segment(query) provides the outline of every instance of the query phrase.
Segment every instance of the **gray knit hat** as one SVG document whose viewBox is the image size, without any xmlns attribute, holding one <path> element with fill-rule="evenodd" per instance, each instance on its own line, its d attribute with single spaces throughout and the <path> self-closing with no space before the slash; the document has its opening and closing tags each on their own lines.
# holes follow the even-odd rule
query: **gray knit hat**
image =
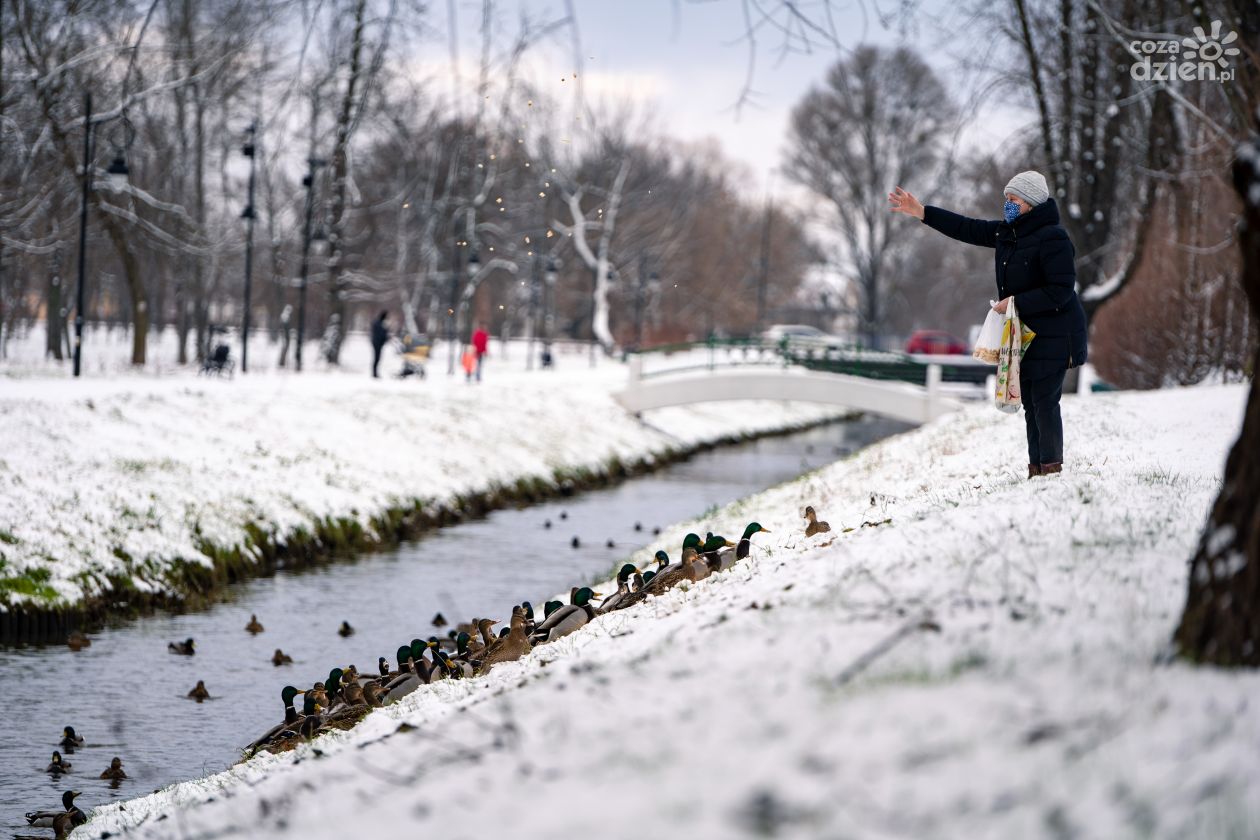
<svg viewBox="0 0 1260 840">
<path fill-rule="evenodd" d="M 1008 183 L 1004 189 L 1004 194 L 1013 194 L 1025 200 L 1031 206 L 1037 206 L 1048 200 L 1049 192 L 1046 179 L 1041 173 L 1029 170 L 1016 174 Z"/>
</svg>

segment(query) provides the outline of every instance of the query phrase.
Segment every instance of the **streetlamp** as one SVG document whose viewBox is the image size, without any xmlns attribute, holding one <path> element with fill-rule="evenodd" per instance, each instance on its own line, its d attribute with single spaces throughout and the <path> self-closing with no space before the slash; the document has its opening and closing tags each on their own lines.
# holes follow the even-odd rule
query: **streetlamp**
<svg viewBox="0 0 1260 840">
<path fill-rule="evenodd" d="M 90 91 L 85 93 L 84 114 L 84 140 L 83 173 L 78 262 L 78 283 L 76 299 L 75 340 L 73 359 L 73 377 L 81 376 L 82 348 L 85 304 L 87 228 L 89 203 L 93 187 L 92 175 L 94 152 L 94 136 L 92 118 L 92 96 Z M 106 173 L 112 188 L 121 189 L 126 186 L 129 172 L 122 149 L 118 149 Z M 126 139 L 129 146 L 129 134 Z"/>
<path fill-rule="evenodd" d="M 302 355 L 305 326 L 306 302 L 309 268 L 309 254 L 313 239 L 323 241 L 326 237 L 322 230 L 312 234 L 312 223 L 315 175 L 318 168 L 327 165 L 325 160 L 308 157 L 308 172 L 303 179 L 303 185 L 306 189 L 305 221 L 299 292 L 299 304 L 297 346 L 295 352 L 295 365 L 298 372 L 302 372 Z"/>
<path fill-rule="evenodd" d="M 256 213 L 254 204 L 255 188 L 256 150 L 255 142 L 256 132 L 256 122 L 252 122 L 246 130 L 246 139 L 242 146 L 242 153 L 250 162 L 247 204 L 240 217 L 245 220 L 247 233 L 245 254 L 244 301 L 241 343 L 242 373 L 248 373 L 248 339 L 250 324 L 253 240 Z"/>
</svg>

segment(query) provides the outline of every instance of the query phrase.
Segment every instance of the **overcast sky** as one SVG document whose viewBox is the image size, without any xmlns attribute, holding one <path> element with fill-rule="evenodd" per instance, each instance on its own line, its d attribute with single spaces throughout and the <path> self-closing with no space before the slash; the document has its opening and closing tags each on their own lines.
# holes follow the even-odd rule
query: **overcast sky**
<svg viewBox="0 0 1260 840">
<path fill-rule="evenodd" d="M 754 73 L 755 104 L 735 110 L 750 65 L 740 0 L 575 0 L 585 66 L 576 68 L 567 31 L 549 47 L 531 52 L 531 76 L 544 79 L 558 95 L 572 90 L 559 80 L 576 70 L 583 73 L 587 97 L 628 96 L 645 104 L 663 132 L 691 142 L 715 137 L 728 155 L 746 164 L 750 171 L 743 188 L 749 194 L 760 194 L 769 186 L 778 194 L 786 185 L 772 172 L 782 162 L 790 110 L 812 86 L 821 82 L 828 67 L 844 54 L 828 47 L 811 54 L 776 55 L 782 40 L 770 31 L 760 34 Z M 935 68 L 959 100 L 974 95 L 979 76 L 960 72 L 957 61 L 985 47 L 978 31 L 958 16 L 959 0 L 923 0 L 913 18 L 914 32 L 896 32 L 865 16 L 859 3 L 836 0 L 832 6 L 845 50 L 863 43 L 911 46 Z M 963 146 L 993 151 L 1031 120 L 1029 112 L 991 101 L 978 112 L 963 137 Z M 460 63 L 471 77 L 478 53 L 479 2 L 458 0 Z M 561 0 L 519 0 L 538 16 L 563 17 Z M 504 4 L 502 42 L 516 28 L 516 3 Z M 435 27 L 444 28 L 447 3 L 434 3 Z M 818 8 L 820 0 L 801 0 L 799 6 Z M 432 54 L 429 61 L 449 63 L 449 57 Z"/>
</svg>

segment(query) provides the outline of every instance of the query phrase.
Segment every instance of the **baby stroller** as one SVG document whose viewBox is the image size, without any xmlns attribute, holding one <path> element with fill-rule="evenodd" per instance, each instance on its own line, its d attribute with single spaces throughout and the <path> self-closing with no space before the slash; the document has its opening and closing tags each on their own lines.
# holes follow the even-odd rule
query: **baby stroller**
<svg viewBox="0 0 1260 840">
<path fill-rule="evenodd" d="M 405 378 L 415 375 L 422 379 L 426 377 L 425 366 L 430 352 L 430 344 L 426 336 L 422 335 L 418 336 L 404 335 L 399 340 L 399 350 L 403 365 L 399 374 L 399 378 Z"/>
</svg>

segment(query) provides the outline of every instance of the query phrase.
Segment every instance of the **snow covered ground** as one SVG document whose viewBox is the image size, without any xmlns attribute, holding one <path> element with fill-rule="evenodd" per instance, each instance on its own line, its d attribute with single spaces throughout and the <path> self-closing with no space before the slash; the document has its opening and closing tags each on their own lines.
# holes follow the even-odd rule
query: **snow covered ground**
<svg viewBox="0 0 1260 840">
<path fill-rule="evenodd" d="M 94 343 L 101 363 L 80 380 L 18 351 L 36 340 L 10 347 L 15 357 L 0 375 L 0 603 L 73 603 L 111 588 L 110 577 L 127 579 L 141 592 L 168 592 L 170 571 L 179 560 L 208 563 L 198 540 L 223 549 L 244 544 L 248 524 L 283 540 L 328 518 L 351 518 L 368 527 L 371 518 L 419 499 L 440 501 L 533 477 L 549 480 L 557 470 L 601 467 L 615 456 L 624 463 L 736 434 L 793 427 L 838 414 L 834 409 L 812 405 L 732 403 L 661 410 L 642 423 L 625 413 L 609 396 L 627 380 L 624 365 L 604 360 L 592 369 L 585 352 L 560 353 L 556 371 L 525 371 L 522 346 L 505 358 L 496 342 L 480 386 L 446 375 L 440 351 L 427 380 L 370 379 L 366 342 L 348 342 L 344 370 L 331 372 L 314 363 L 302 376 L 275 370 L 222 380 L 199 377 L 186 368 L 124 373 L 126 336 L 118 331 L 110 344 L 102 334 Z M 396 371 L 398 361 L 388 355 L 382 370 Z"/>
<path fill-rule="evenodd" d="M 366 719 L 356 730 L 322 738 L 288 755 L 258 757 L 224 773 L 98 810 L 76 837 L 324 837 L 360 836 L 690 838 L 761 836 L 851 838 L 1238 838 L 1260 836 L 1260 675 L 1158 663 L 1182 607 L 1188 559 L 1241 419 L 1245 391 L 1235 386 L 1066 399 L 1068 463 L 1063 476 L 1027 481 L 1022 454 L 1022 420 L 979 405 L 661 535 L 672 554 L 688 529 L 736 534 L 752 518 L 769 528 L 753 558 L 729 572 L 599 619 L 573 635 L 478 679 L 436 684 Z M 806 503 L 817 507 L 833 533 L 804 539 L 799 512 Z"/>
</svg>

